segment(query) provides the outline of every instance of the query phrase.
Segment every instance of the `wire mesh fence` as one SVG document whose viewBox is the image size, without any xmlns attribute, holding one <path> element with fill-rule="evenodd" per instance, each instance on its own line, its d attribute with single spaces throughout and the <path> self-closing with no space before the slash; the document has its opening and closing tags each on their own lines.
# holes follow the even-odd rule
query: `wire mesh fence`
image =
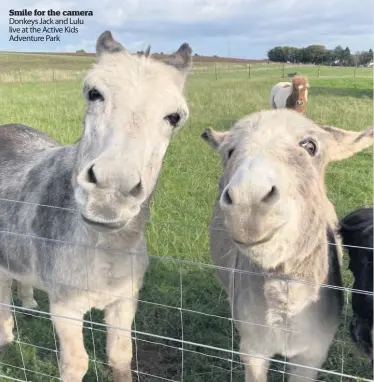
<svg viewBox="0 0 374 382">
<path fill-rule="evenodd" d="M 134 381 L 244 381 L 243 353 L 239 347 L 240 336 L 236 328 L 239 320 L 235 318 L 227 300 L 227 296 L 217 279 L 217 271 L 227 273 L 229 278 L 235 275 L 265 279 L 272 275 L 233 268 L 218 267 L 211 264 L 209 252 L 205 252 L 202 257 L 205 262 L 150 254 L 150 262 L 142 289 L 139 297 L 106 292 L 108 300 L 114 297 L 137 302 L 137 310 L 131 331 L 122 327 L 114 327 L 106 323 L 102 312 L 95 309 L 86 313 L 82 322 L 85 346 L 89 355 L 88 381 L 112 381 L 106 354 L 106 332 L 108 328 L 117 329 L 119 334 L 132 339 L 133 345 L 132 369 Z M 14 289 L 11 304 L 1 303 L 0 311 L 11 309 L 14 316 L 14 342 L 0 350 L 0 378 L 5 381 L 45 381 L 60 380 L 59 365 L 59 342 L 52 324 L 48 300 L 44 292 L 35 292 L 40 309 L 20 307 L 21 302 Z M 328 358 L 318 372 L 318 380 L 328 381 L 373 380 L 371 362 L 353 344 L 349 331 L 349 325 L 352 318 L 351 296 L 355 293 L 361 293 L 373 298 L 373 292 L 355 290 L 350 284 L 343 287 L 322 284 L 321 288 L 341 290 L 344 294 L 344 305 L 339 328 L 331 345 Z M 270 362 L 269 380 L 280 381 L 293 374 L 290 368 L 299 365 L 290 357 L 263 357 Z M 91 247 L 83 243 L 65 242 L 56 238 L 36 237 L 24 232 L 1 230 L 0 239 L 15 235 L 19 241 L 26 237 L 33 241 L 41 241 L 53 251 L 53 246 L 66 245 L 79 249 L 83 247 L 98 250 L 99 246 Z M 208 229 L 203 225 L 187 226 L 182 222 L 151 219 L 149 223 L 154 229 L 182 225 L 184 229 L 196 232 Z M 294 334 L 290 328 L 269 325 L 265 322 L 245 322 L 261 330 L 269 330 L 277 335 Z M 87 288 L 79 289 L 79 293 L 92 299 L 91 292 L 106 294 L 87 284 Z M 54 282 L 45 289 L 75 287 L 71 285 L 61 285 L 57 276 Z M 311 284 L 308 280 L 286 278 L 287 283 Z M 80 319 L 56 315 L 70 321 L 74 326 Z M 28 203 L 1 198 L 0 203 Z M 59 211 L 59 206 L 42 206 Z M 138 252 L 131 252 L 130 256 L 139 256 Z M 250 357 L 258 358 L 259 354 L 249 354 Z M 187 235 L 180 238 L 181 242 L 186 240 Z"/>
<path fill-rule="evenodd" d="M 150 262 L 139 297 L 116 295 L 122 300 L 137 301 L 137 310 L 131 331 L 123 327 L 116 327 L 122 335 L 132 339 L 133 347 L 132 370 L 134 381 L 192 381 L 197 382 L 220 381 L 243 381 L 245 369 L 239 345 L 240 337 L 236 327 L 240 320 L 234 319 L 226 294 L 217 278 L 217 270 L 231 276 L 239 274 L 266 279 L 268 274 L 242 271 L 235 268 L 222 268 L 212 265 L 207 247 L 189 246 L 189 241 L 197 241 L 202 232 L 207 232 L 207 225 L 201 224 L 188 225 L 182 221 L 168 221 L 152 218 L 148 224 L 152 232 L 165 231 L 172 233 L 176 226 L 182 227 L 183 235 L 175 234 L 170 240 L 168 257 L 151 249 Z M 52 320 L 48 298 L 43 291 L 34 292 L 40 309 L 22 307 L 14 285 L 10 304 L 1 303 L 0 310 L 11 309 L 14 316 L 14 342 L 0 349 L 0 380 L 27 381 L 45 381 L 60 380 L 59 362 L 60 348 Z M 319 371 L 318 380 L 330 381 L 373 380 L 372 364 L 354 345 L 350 335 L 349 326 L 353 316 L 351 302 L 352 293 L 363 294 L 373 298 L 373 293 L 354 289 L 349 281 L 341 288 L 325 284 L 320 287 L 341 290 L 344 294 L 344 305 L 339 328 L 331 345 L 327 359 Z M 208 78 L 213 81 L 235 77 L 253 80 L 269 77 L 280 78 L 289 78 L 296 74 L 305 74 L 311 77 L 372 77 L 372 69 L 352 68 L 318 67 L 311 65 L 270 65 L 266 64 L 244 65 L 235 64 L 229 65 L 213 64 L 209 65 L 195 65 L 192 75 Z M 85 381 L 112 381 L 106 351 L 106 333 L 108 328 L 116 328 L 104 322 L 104 312 L 94 309 L 85 314 L 82 324 L 85 345 L 89 356 L 89 368 Z M 52 83 L 74 81 L 82 79 L 87 68 L 66 64 L 57 68 L 42 67 L 33 69 L 19 68 L 0 70 L 0 83 Z M 18 240 L 41 241 L 48 247 L 67 245 L 76 248 L 97 249 L 83 243 L 67 242 L 58 237 L 34 237 L 30 233 L 9 229 L 0 231 L 0 240 L 14 236 Z M 269 381 L 283 381 L 292 374 L 290 367 L 296 365 L 290 357 L 265 357 L 270 362 Z M 282 334 L 291 332 L 288 328 L 273 327 L 265 322 L 247 322 L 248 325 Z M 49 288 L 74 287 L 60 282 L 56 274 Z M 77 290 L 89 297 L 94 280 L 83 290 Z M 0 196 L 0 203 L 28 203 L 4 199 Z M 34 205 L 48 209 L 61 210 L 58 206 Z M 309 281 L 293 279 L 286 282 L 305 283 Z M 60 316 L 74 322 L 78 320 L 68 316 Z M 109 299 L 114 297 L 114 292 L 105 296 Z M 194 256 L 188 256 L 188 251 L 195 251 Z M 257 353 L 249 355 L 254 358 L 259 357 Z M 86 274 L 90 276 L 87 267 Z"/>
</svg>

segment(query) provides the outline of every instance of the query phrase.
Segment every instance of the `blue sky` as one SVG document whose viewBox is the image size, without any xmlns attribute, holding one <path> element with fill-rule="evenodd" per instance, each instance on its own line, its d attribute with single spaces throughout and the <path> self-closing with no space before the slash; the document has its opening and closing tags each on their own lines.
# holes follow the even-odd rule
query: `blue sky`
<svg viewBox="0 0 374 382">
<path fill-rule="evenodd" d="M 373 17 L 374 5 L 372 0 L 207 0 L 66 0 L 60 1 L 36 0 L 2 0 L 0 6 L 0 50 L 23 51 L 62 51 L 73 52 L 81 48 L 94 53 L 95 41 L 99 34 L 108 28 L 126 48 L 132 51 L 142 49 L 151 44 L 153 52 L 169 52 L 178 48 L 182 42 L 187 41 L 195 53 L 207 55 L 214 55 L 249 58 L 265 58 L 267 50 L 277 45 L 305 46 L 311 44 L 323 44 L 331 49 L 340 43 L 343 47 L 350 46 L 352 53 L 358 50 L 367 50 L 373 46 Z M 92 10 L 95 16 L 84 18 L 85 24 L 78 34 L 65 34 L 61 36 L 61 42 L 49 43 L 9 42 L 9 9 L 22 10 L 23 8 L 45 10 L 52 8 L 56 10 Z"/>
</svg>

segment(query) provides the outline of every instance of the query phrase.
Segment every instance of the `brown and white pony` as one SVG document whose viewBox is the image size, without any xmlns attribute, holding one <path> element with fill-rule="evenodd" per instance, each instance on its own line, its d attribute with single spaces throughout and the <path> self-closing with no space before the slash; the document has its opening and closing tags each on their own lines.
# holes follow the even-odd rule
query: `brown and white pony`
<svg viewBox="0 0 374 382">
<path fill-rule="evenodd" d="M 295 110 L 304 114 L 307 101 L 309 84 L 307 77 L 302 76 L 296 76 L 292 78 L 292 82 L 280 82 L 273 86 L 270 93 L 270 103 L 273 109 L 286 108 Z"/>
</svg>

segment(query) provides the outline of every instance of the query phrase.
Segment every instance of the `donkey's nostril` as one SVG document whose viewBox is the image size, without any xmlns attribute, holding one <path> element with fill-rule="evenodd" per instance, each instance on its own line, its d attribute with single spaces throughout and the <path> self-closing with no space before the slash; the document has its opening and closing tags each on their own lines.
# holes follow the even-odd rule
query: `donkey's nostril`
<svg viewBox="0 0 374 382">
<path fill-rule="evenodd" d="M 131 196 L 136 197 L 140 195 L 142 191 L 142 188 L 143 190 L 142 184 L 140 180 L 137 185 L 130 190 L 130 192 L 129 192 Z"/>
<path fill-rule="evenodd" d="M 93 184 L 97 184 L 97 179 L 93 170 L 94 165 L 92 165 L 88 170 L 87 174 L 88 178 L 88 181 Z"/>
<path fill-rule="evenodd" d="M 267 204 L 273 203 L 278 200 L 279 196 L 279 192 L 277 187 L 276 186 L 272 186 L 269 192 L 262 198 L 262 202 L 265 203 L 269 203 Z"/>
<path fill-rule="evenodd" d="M 223 201 L 228 205 L 232 205 L 233 203 L 233 201 L 230 195 L 229 190 L 227 187 L 223 194 Z"/>
</svg>

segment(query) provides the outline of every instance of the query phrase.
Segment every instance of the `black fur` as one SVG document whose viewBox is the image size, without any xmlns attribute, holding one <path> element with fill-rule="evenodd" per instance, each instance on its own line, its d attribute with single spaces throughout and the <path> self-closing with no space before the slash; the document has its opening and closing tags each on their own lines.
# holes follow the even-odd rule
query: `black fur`
<svg viewBox="0 0 374 382">
<path fill-rule="evenodd" d="M 353 289 L 369 292 L 372 294 L 352 293 L 352 300 L 353 318 L 350 324 L 350 332 L 353 340 L 361 350 L 363 350 L 372 360 L 373 354 L 372 332 L 373 326 L 373 224 L 373 208 L 360 208 L 355 210 L 343 218 L 340 223 L 340 232 L 343 242 L 350 258 L 349 267 L 353 275 L 354 279 Z M 370 249 L 356 248 L 354 247 L 366 247 Z"/>
<path fill-rule="evenodd" d="M 327 284 L 330 286 L 335 286 L 342 287 L 343 283 L 340 268 L 338 257 L 337 245 L 334 233 L 332 229 L 329 226 L 327 229 L 327 242 L 332 244 L 328 246 L 328 258 L 329 270 Z M 340 289 L 335 289 L 333 293 L 336 299 L 340 313 L 341 314 L 344 304 L 344 291 Z"/>
</svg>

